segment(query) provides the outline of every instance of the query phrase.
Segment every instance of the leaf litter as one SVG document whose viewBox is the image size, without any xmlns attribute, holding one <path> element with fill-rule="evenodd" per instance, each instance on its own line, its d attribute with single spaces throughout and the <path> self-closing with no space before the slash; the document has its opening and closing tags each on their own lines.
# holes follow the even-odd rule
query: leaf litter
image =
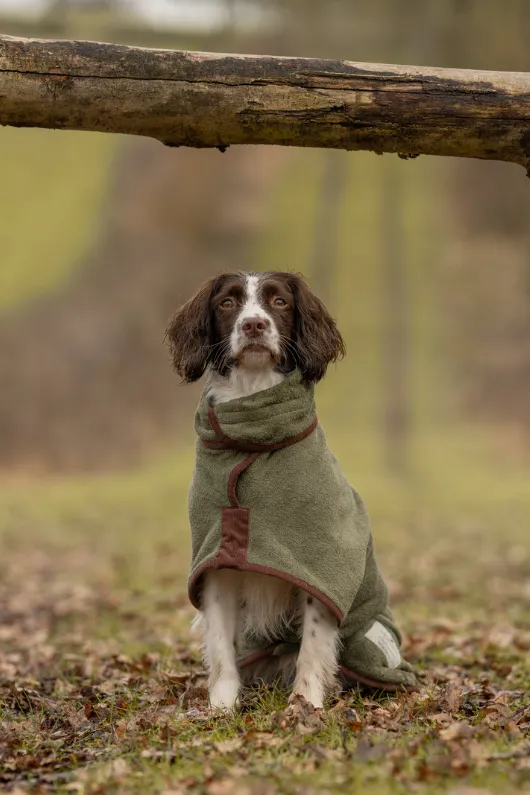
<svg viewBox="0 0 530 795">
<path fill-rule="evenodd" d="M 10 792 L 196 792 L 211 794 L 342 791 L 344 787 L 362 785 L 367 792 L 383 780 L 411 792 L 435 786 L 455 795 L 479 795 L 489 792 L 489 776 L 503 777 L 503 792 L 530 788 L 530 633 L 525 612 L 511 623 L 499 614 L 490 614 L 481 621 L 462 612 L 458 620 L 440 617 L 441 605 L 432 610 L 433 620 L 412 620 L 413 632 L 405 637 L 405 654 L 419 665 L 422 686 L 418 693 L 392 695 L 355 691 L 335 695 L 324 710 L 316 710 L 300 697 L 287 702 L 288 693 L 259 689 L 246 692 L 238 715 L 212 716 L 208 710 L 207 689 L 197 638 L 189 634 L 187 608 L 171 598 L 158 599 L 156 610 L 138 606 L 109 578 L 92 580 L 82 574 L 98 565 L 85 548 L 77 559 L 73 551 L 47 554 L 38 549 L 30 554 L 11 550 L 9 563 L 4 558 L 0 594 L 0 789 Z M 478 780 L 486 782 L 485 789 L 473 784 Z"/>
</svg>

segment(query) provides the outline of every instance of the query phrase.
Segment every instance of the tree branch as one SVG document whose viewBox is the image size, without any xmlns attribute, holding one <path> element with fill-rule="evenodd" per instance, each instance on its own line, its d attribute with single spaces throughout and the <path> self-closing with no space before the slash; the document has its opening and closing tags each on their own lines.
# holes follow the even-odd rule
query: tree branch
<svg viewBox="0 0 530 795">
<path fill-rule="evenodd" d="M 423 154 L 471 157 L 515 162 L 530 170 L 530 74 L 382 65 L 317 59 L 198 53 L 130 47 L 89 42 L 28 40 L 0 35 L 0 124 L 146 135 L 172 146 L 225 147 L 234 144 L 272 144 L 391 152 L 409 156 Z"/>
</svg>

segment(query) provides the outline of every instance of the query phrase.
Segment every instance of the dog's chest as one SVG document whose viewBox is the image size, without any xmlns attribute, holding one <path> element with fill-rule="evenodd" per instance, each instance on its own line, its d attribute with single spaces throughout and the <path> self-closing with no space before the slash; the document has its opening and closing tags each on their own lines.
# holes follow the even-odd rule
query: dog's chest
<svg viewBox="0 0 530 795">
<path fill-rule="evenodd" d="M 227 377 L 223 377 L 216 373 L 211 374 L 207 390 L 209 398 L 214 406 L 223 403 L 249 396 L 257 392 L 263 391 L 277 385 L 283 380 L 284 376 L 272 368 L 256 371 L 233 369 Z"/>
</svg>

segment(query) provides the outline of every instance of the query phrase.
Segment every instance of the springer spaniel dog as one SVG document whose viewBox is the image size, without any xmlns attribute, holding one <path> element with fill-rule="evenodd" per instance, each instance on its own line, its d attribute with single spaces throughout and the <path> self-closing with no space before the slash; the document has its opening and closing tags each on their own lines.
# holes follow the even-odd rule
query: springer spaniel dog
<svg viewBox="0 0 530 795">
<path fill-rule="evenodd" d="M 345 355 L 344 343 L 331 315 L 298 274 L 279 272 L 250 273 L 224 273 L 210 280 L 171 319 L 167 331 L 174 368 L 185 382 L 195 382 L 207 371 L 206 389 L 212 406 L 254 394 L 277 385 L 297 367 L 306 383 L 317 382 L 324 377 L 328 365 Z M 271 682 L 275 678 L 292 684 L 292 697 L 298 694 L 318 708 L 322 707 L 326 692 L 334 682 L 337 668 L 338 632 L 337 619 L 325 605 L 290 583 L 272 576 L 226 568 L 208 570 L 203 574 L 200 622 L 202 626 L 205 662 L 209 675 L 209 695 L 212 709 L 231 710 L 236 705 L 242 681 L 236 658 L 236 634 L 239 628 L 271 638 L 277 636 L 286 623 L 299 628 L 302 643 L 298 655 L 289 654 L 271 664 L 254 667 L 252 675 Z"/>
</svg>

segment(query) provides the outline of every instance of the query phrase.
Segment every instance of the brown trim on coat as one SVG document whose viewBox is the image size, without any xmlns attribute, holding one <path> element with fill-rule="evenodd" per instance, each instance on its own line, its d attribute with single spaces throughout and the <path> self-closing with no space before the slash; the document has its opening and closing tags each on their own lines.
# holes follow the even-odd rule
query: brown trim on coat
<svg viewBox="0 0 530 795">
<path fill-rule="evenodd" d="M 238 506 L 222 509 L 222 529 L 220 545 L 215 557 L 215 568 L 234 568 L 234 564 L 238 567 L 246 563 L 246 553 L 248 544 L 249 526 L 249 516 L 250 512 L 249 508 Z"/>
<path fill-rule="evenodd" d="M 223 431 L 220 425 L 216 415 L 215 410 L 213 406 L 208 406 L 208 419 L 210 426 L 216 435 L 221 439 L 225 440 L 229 440 L 229 438 Z"/>
<path fill-rule="evenodd" d="M 360 684 L 379 690 L 387 692 L 402 692 L 411 693 L 419 691 L 419 687 L 396 684 L 385 683 L 371 679 L 355 672 L 343 665 L 339 665 L 339 670 L 345 678 L 347 684 Z"/>
<path fill-rule="evenodd" d="M 194 573 L 188 582 L 188 595 L 193 606 L 200 610 L 200 602 L 196 588 L 199 579 L 206 570 L 224 568 L 232 568 L 240 571 L 256 573 L 272 576 L 290 583 L 308 593 L 316 598 L 327 607 L 341 625 L 343 618 L 343 613 L 329 597 L 305 581 L 285 572 L 273 568 L 251 563 L 246 560 L 241 560 L 238 555 L 229 562 L 223 562 L 222 566 L 217 565 L 217 556 L 204 562 Z"/>
<path fill-rule="evenodd" d="M 312 433 L 316 428 L 318 424 L 318 418 L 316 415 L 308 427 L 293 437 L 289 437 L 279 442 L 266 444 L 264 443 L 242 442 L 232 439 L 223 432 L 214 409 L 211 405 L 208 409 L 208 418 L 210 426 L 216 435 L 220 437 L 218 440 L 202 440 L 203 445 L 208 449 L 219 450 L 226 450 L 230 449 L 242 452 L 270 452 L 288 447 L 304 439 Z"/>
<path fill-rule="evenodd" d="M 241 507 L 237 493 L 237 485 L 239 476 L 253 463 L 260 454 L 261 453 L 256 452 L 249 455 L 233 468 L 229 474 L 228 485 L 228 499 L 231 506 L 237 508 Z"/>
</svg>

